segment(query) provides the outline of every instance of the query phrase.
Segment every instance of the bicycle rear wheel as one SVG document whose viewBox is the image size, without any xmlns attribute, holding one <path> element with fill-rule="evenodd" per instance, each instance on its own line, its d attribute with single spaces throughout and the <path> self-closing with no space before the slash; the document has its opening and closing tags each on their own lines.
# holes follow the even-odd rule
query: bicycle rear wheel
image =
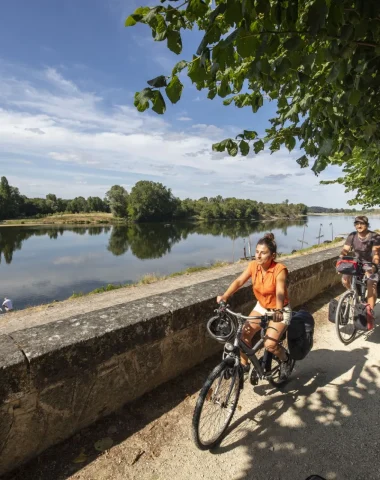
<svg viewBox="0 0 380 480">
<path fill-rule="evenodd" d="M 340 341 L 344 344 L 348 344 L 354 339 L 356 332 L 356 328 L 354 324 L 354 309 L 356 301 L 356 296 L 353 291 L 349 290 L 344 293 L 339 300 L 337 307 L 336 312 L 335 322 L 336 332 Z"/>
<path fill-rule="evenodd" d="M 234 414 L 240 394 L 242 372 L 239 366 L 229 366 L 226 362 L 222 362 L 212 371 L 201 390 L 194 411 L 192 423 L 192 433 L 194 441 L 197 447 L 202 450 L 210 449 L 218 445 L 223 438 Z"/>
</svg>

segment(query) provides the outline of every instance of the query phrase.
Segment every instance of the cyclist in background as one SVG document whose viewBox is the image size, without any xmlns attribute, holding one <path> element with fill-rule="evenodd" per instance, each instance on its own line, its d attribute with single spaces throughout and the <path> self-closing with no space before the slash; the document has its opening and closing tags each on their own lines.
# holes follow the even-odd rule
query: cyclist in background
<svg viewBox="0 0 380 480">
<path fill-rule="evenodd" d="M 243 273 L 231 284 L 223 295 L 217 297 L 217 303 L 224 302 L 240 288 L 251 278 L 252 280 L 253 292 L 257 302 L 250 316 L 263 315 L 267 313 L 275 312 L 273 320 L 269 322 L 264 345 L 267 350 L 277 356 L 281 362 L 280 367 L 280 377 L 285 378 L 289 377 L 291 366 L 291 360 L 286 351 L 279 343 L 290 322 L 291 316 L 287 288 L 288 271 L 285 265 L 275 262 L 277 251 L 277 246 L 272 233 L 267 233 L 258 242 L 256 247 L 255 260 L 251 262 Z M 253 336 L 262 328 L 254 322 L 247 321 L 243 328 L 242 339 L 251 349 Z M 246 355 L 241 352 L 241 361 L 244 371 L 248 372 L 250 367 Z"/>
<path fill-rule="evenodd" d="M 378 265 L 380 259 L 379 255 L 380 251 L 380 235 L 377 233 L 369 230 L 370 225 L 367 216 L 362 215 L 356 217 L 354 221 L 355 231 L 348 235 L 344 246 L 339 257 L 347 256 L 352 249 L 356 256 L 362 261 L 372 263 Z M 375 306 L 377 297 L 377 286 L 378 278 L 377 269 L 374 267 L 365 273 L 368 278 L 367 283 L 368 297 L 367 302 L 371 309 L 369 313 L 374 316 L 373 310 Z M 342 275 L 342 283 L 347 289 L 351 288 L 352 275 Z"/>
</svg>

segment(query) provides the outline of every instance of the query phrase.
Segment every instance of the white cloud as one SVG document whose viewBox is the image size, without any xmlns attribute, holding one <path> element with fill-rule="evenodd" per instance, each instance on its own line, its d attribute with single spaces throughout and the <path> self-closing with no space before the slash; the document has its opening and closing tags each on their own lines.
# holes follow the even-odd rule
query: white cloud
<svg viewBox="0 0 380 480">
<path fill-rule="evenodd" d="M 31 172 L 15 171 L 15 165 L 10 164 L 5 175 L 27 195 L 45 195 L 51 190 L 66 198 L 78 195 L 102 195 L 114 183 L 133 184 L 137 179 L 154 177 L 172 189 L 174 194 L 184 197 L 192 197 L 221 195 L 277 202 L 285 199 L 312 204 L 343 206 L 347 197 L 340 186 L 328 187 L 316 187 L 318 180 L 308 169 L 303 176 L 296 176 L 300 171 L 295 159 L 300 156 L 300 152 L 281 150 L 272 155 L 266 151 L 255 157 L 238 157 L 232 158 L 225 154 L 214 155 L 211 148 L 213 142 L 237 132 L 233 127 L 220 127 L 215 125 L 199 124 L 183 129 L 177 125 L 169 125 L 164 118 L 148 112 L 141 114 L 130 105 L 113 104 L 99 92 L 85 91 L 54 68 L 48 68 L 42 71 L 27 71 L 18 67 L 16 76 L 11 67 L 0 63 L 0 87 L 2 94 L 0 102 L 0 161 L 10 155 L 14 158 L 34 163 Z M 332 191 L 334 187 L 334 202 L 326 198 Z M 77 170 L 90 169 L 88 176 Z M 74 179 L 81 173 L 81 184 Z M 46 161 L 50 159 L 51 164 L 47 172 Z M 183 122 L 189 118 L 181 112 Z M 207 184 L 207 192 L 203 191 L 202 184 Z M 32 185 L 41 176 L 44 180 Z M 275 184 L 267 179 L 276 178 Z M 54 171 L 54 165 L 61 170 Z"/>
<path fill-rule="evenodd" d="M 185 116 L 181 116 L 177 118 L 178 121 L 187 122 L 193 120 L 189 117 Z"/>
</svg>

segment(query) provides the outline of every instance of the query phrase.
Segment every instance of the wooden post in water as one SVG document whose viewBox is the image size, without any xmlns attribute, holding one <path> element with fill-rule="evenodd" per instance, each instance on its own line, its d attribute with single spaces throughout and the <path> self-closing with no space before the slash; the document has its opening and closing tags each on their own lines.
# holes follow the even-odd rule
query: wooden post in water
<svg viewBox="0 0 380 480">
<path fill-rule="evenodd" d="M 304 244 L 307 244 L 308 246 L 308 241 L 307 243 L 304 239 L 305 235 L 305 231 L 306 227 L 308 227 L 307 223 L 306 225 L 305 223 L 304 227 L 302 240 L 298 240 L 300 243 L 301 241 L 301 249 L 303 248 Z"/>
<path fill-rule="evenodd" d="M 316 237 L 318 240 L 318 246 L 320 243 L 320 239 L 324 237 L 324 235 L 321 235 L 321 228 L 323 225 L 324 224 L 320 224 L 319 234 L 318 237 Z"/>
<path fill-rule="evenodd" d="M 331 232 L 332 236 L 332 242 L 334 239 L 333 228 L 333 224 L 332 221 L 329 225 L 331 226 L 331 228 L 332 234 Z"/>
</svg>

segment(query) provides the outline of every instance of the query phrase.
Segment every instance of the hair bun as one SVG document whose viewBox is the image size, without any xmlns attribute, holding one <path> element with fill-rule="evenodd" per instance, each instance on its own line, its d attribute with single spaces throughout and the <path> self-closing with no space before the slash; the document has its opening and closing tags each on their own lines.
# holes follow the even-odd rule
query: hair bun
<svg viewBox="0 0 380 480">
<path fill-rule="evenodd" d="M 264 236 L 264 238 L 265 238 L 271 241 L 274 241 L 275 238 L 273 233 L 269 232 L 270 233 L 266 233 Z"/>
</svg>

